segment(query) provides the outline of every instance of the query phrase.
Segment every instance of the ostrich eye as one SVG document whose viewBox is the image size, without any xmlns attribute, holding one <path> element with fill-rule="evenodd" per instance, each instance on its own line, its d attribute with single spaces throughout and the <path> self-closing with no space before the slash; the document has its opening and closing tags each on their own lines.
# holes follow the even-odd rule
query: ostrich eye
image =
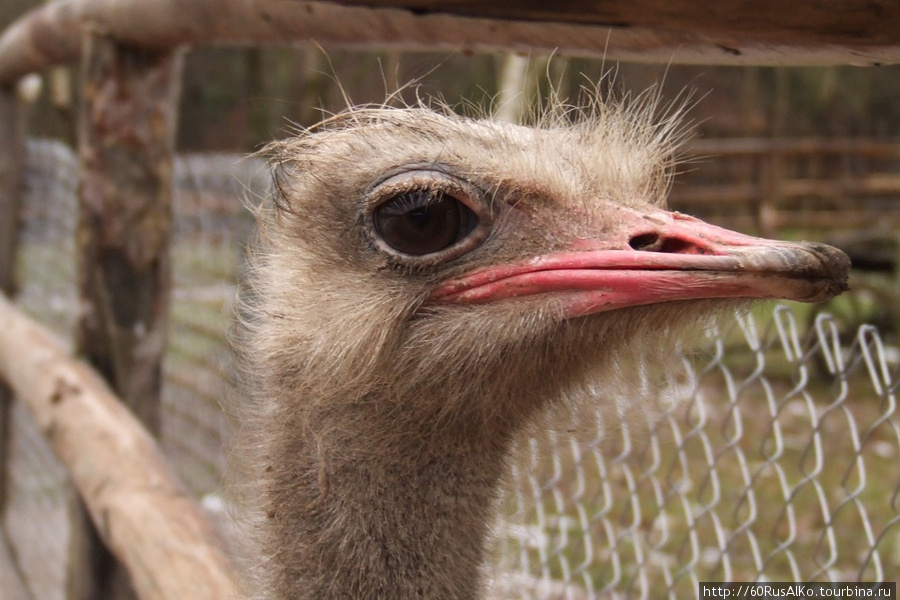
<svg viewBox="0 0 900 600">
<path fill-rule="evenodd" d="M 395 196 L 376 208 L 374 212 L 374 220 L 376 232 L 385 243 L 398 252 L 413 256 L 422 256 L 438 252 L 450 247 L 463 239 L 474 230 L 478 223 L 478 218 L 468 206 L 446 192 L 426 189 L 407 192 Z"/>
<path fill-rule="evenodd" d="M 421 264 L 442 262 L 459 256 L 480 244 L 487 236 L 492 219 L 479 191 L 465 181 L 436 170 L 412 170 L 395 175 L 383 181 L 370 192 L 371 228 L 376 246 L 401 260 Z"/>
</svg>

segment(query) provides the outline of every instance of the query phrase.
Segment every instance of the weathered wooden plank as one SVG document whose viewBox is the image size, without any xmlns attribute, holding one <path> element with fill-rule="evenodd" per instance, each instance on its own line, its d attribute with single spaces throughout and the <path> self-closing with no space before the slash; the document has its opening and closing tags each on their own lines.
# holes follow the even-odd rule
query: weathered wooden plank
<svg viewBox="0 0 900 600">
<path fill-rule="evenodd" d="M 0 295 L 0 375 L 26 404 L 57 457 L 65 465 L 103 540 L 127 569 L 141 600 L 217 600 L 241 598 L 235 584 L 233 567 L 223 548 L 223 543 L 198 504 L 171 471 L 155 441 L 91 367 L 67 355 L 62 342 Z"/>
<path fill-rule="evenodd" d="M 839 2 L 814 2 L 801 0 L 791 3 L 789 11 L 781 0 L 718 0 L 714 2 L 691 0 L 573 0 L 511 2 L 499 0 L 335 0 L 339 4 L 360 5 L 383 8 L 401 8 L 421 14 L 440 13 L 483 18 L 564 23 L 622 28 L 643 28 L 682 32 L 702 32 L 707 35 L 733 34 L 736 39 L 751 37 L 756 40 L 785 45 L 830 45 L 843 46 L 864 43 L 875 45 L 899 45 L 900 37 L 896 24 L 900 17 L 900 3 L 859 0 L 843 0 Z"/>
<path fill-rule="evenodd" d="M 182 61 L 178 52 L 131 49 L 100 35 L 91 35 L 86 42 L 83 61 L 84 98 L 80 115 L 79 223 L 78 228 L 80 316 L 76 334 L 78 349 L 107 379 L 116 392 L 153 435 L 160 432 L 162 372 L 167 330 L 170 284 L 171 175 L 175 122 Z M 69 582 L 73 600 L 130 598 L 127 579 L 85 519 L 74 510 Z"/>
<path fill-rule="evenodd" d="M 755 155 L 760 156 L 767 156 L 771 154 L 787 155 L 796 154 L 822 155 L 829 154 L 850 154 L 888 159 L 900 159 L 900 140 L 894 139 L 839 138 L 768 138 L 709 138 L 693 140 L 685 145 L 683 151 L 685 155 L 705 157 L 722 157 Z"/>
<path fill-rule="evenodd" d="M 21 576 L 4 535 L 0 532 L 0 589 L 4 600 L 31 600 L 32 598 Z"/>
<path fill-rule="evenodd" d="M 0 38 L 0 82 L 10 82 L 25 74 L 77 57 L 84 29 L 101 30 L 129 45 L 159 49 L 211 43 L 287 43 L 305 40 L 359 48 L 454 51 L 555 51 L 567 55 L 656 62 L 708 64 L 846 64 L 867 65 L 900 63 L 900 3 L 880 2 L 874 10 L 866 0 L 846 0 L 837 7 L 805 0 L 793 3 L 788 11 L 778 0 L 750 3 L 740 0 L 693 2 L 686 0 L 612 0 L 607 2 L 557 3 L 492 3 L 481 9 L 478 2 L 433 4 L 446 12 L 430 12 L 408 1 L 411 10 L 402 9 L 403 2 L 374 1 L 380 8 L 298 0 L 117 0 L 60 0 L 40 7 L 10 27 Z M 449 14 L 456 8 L 477 16 Z M 803 19 L 811 14 L 815 17 L 808 26 Z M 574 18 L 583 7 L 586 17 Z"/>
<path fill-rule="evenodd" d="M 24 118 L 21 114 L 19 103 L 13 86 L 0 86 L 0 290 L 11 295 L 15 290 L 14 271 L 22 187 L 24 172 Z"/>
<path fill-rule="evenodd" d="M 0 292 L 11 295 L 16 292 L 15 269 L 17 251 L 25 152 L 24 121 L 15 91 L 11 86 L 0 86 Z M 13 398 L 8 389 L 0 381 L 0 519 L 4 514 L 8 492 L 8 463 L 11 435 L 11 410 Z"/>
<path fill-rule="evenodd" d="M 162 358 L 165 346 L 170 284 L 169 244 L 171 223 L 171 179 L 174 131 L 180 80 L 181 63 L 180 54 L 130 49 L 104 38 L 91 37 L 85 59 L 85 99 L 80 119 L 79 228 L 80 271 L 79 284 L 83 310 L 78 332 L 79 350 L 106 376 L 120 396 L 152 432 L 158 432 Z"/>
</svg>

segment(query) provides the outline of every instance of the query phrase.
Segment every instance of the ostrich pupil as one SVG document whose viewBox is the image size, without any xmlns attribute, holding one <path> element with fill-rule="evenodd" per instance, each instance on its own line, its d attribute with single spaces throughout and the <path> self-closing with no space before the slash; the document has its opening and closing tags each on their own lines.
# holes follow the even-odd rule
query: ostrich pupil
<svg viewBox="0 0 900 600">
<path fill-rule="evenodd" d="M 377 208 L 374 215 L 376 232 L 390 247 L 399 252 L 414 256 L 421 256 L 441 251 L 460 241 L 473 230 L 477 218 L 472 211 L 464 204 L 455 198 L 441 191 L 423 190 L 404 193 L 394 197 Z"/>
</svg>

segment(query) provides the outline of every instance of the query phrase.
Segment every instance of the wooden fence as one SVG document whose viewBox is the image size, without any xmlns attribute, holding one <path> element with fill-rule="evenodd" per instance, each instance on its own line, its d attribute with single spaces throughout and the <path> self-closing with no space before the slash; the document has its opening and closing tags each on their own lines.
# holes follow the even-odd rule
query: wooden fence
<svg viewBox="0 0 900 600">
<path fill-rule="evenodd" d="M 14 90 L 16 80 L 27 73 L 80 57 L 82 64 L 79 153 L 82 159 L 79 233 L 81 316 L 76 330 L 79 349 L 112 389 L 82 364 L 71 362 L 43 332 L 4 301 L 0 301 L 0 329 L 5 340 L 0 369 L 15 391 L 30 404 L 69 469 L 93 522 L 72 537 L 76 541 L 70 565 L 70 599 L 123 598 L 130 594 L 114 564 L 127 564 L 131 582 L 142 598 L 226 598 L 234 593 L 231 569 L 201 512 L 168 472 L 145 428 L 153 433 L 158 423 L 159 376 L 166 334 L 170 272 L 167 255 L 171 224 L 171 178 L 175 114 L 181 65 L 180 45 L 203 43 L 253 43 L 315 39 L 323 42 L 455 49 L 552 48 L 569 39 L 573 52 L 602 56 L 614 48 L 668 60 L 683 41 L 622 28 L 611 35 L 607 29 L 587 26 L 454 18 L 439 14 L 421 15 L 404 11 L 340 7 L 327 3 L 232 0 L 215 2 L 186 0 L 102 2 L 98 0 L 65 0 L 48 4 L 19 21 L 0 38 L 0 284 L 6 293 L 15 292 L 11 277 L 14 248 L 24 138 Z M 807 193 L 814 183 L 782 180 L 769 194 L 730 188 L 737 198 L 796 197 Z M 8 440 L 10 394 L 0 395 L 0 462 Z M 137 504 L 145 507 L 152 523 L 134 534 L 128 514 Z M 706 60 L 746 60 L 745 54 L 715 43 Z M 868 63 L 880 56 L 898 58 L 896 47 L 877 53 L 846 52 L 845 60 Z M 109 478 L 96 479 L 96 467 L 85 465 L 84 453 L 109 460 Z M 105 429 L 95 430 L 70 417 L 75 401 Z M 759 161 L 777 167 L 778 155 L 792 152 L 770 148 L 758 150 Z M 112 391 L 143 419 L 143 429 L 112 400 Z M 134 437 L 94 453 L 88 441 L 114 442 L 126 433 Z M 0 463 L 0 511 L 6 471 Z M 760 222 L 771 227 L 760 199 Z M 179 562 L 200 556 L 213 557 L 202 563 Z M 139 494 L 125 484 L 134 477 L 147 479 L 134 484 Z M 881 184 L 869 181 L 864 190 L 873 191 Z M 184 552 L 174 553 L 171 543 L 180 544 Z M 120 523 L 123 529 L 110 529 L 110 523 Z"/>
<path fill-rule="evenodd" d="M 789 235 L 820 236 L 853 229 L 891 228 L 900 223 L 900 140 L 883 140 L 839 138 L 778 139 L 737 138 L 696 140 L 686 148 L 685 162 L 670 196 L 670 205 L 674 208 L 741 231 L 756 232 L 766 237 Z"/>
</svg>

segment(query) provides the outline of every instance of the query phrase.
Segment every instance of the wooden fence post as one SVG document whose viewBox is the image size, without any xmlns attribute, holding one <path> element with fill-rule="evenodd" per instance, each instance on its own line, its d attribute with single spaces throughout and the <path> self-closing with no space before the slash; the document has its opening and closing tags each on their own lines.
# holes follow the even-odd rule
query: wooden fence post
<svg viewBox="0 0 900 600">
<path fill-rule="evenodd" d="M 782 184 L 785 174 L 784 167 L 785 155 L 774 151 L 774 148 L 770 147 L 765 160 L 763 191 L 758 209 L 758 221 L 761 237 L 776 238 L 780 227 L 778 213 L 779 207 L 782 203 L 781 192 Z M 786 127 L 786 122 L 788 118 L 790 85 L 788 74 L 785 68 L 776 68 L 774 72 L 775 78 L 775 86 L 770 116 L 769 135 L 770 140 L 782 139 Z"/>
<path fill-rule="evenodd" d="M 770 238 L 778 237 L 779 220 L 778 215 L 778 206 L 780 202 L 780 184 L 782 176 L 781 161 L 785 159 L 777 153 L 772 152 L 767 156 L 757 157 L 756 161 L 760 164 L 759 173 L 759 191 L 756 209 L 756 221 L 760 236 Z"/>
<path fill-rule="evenodd" d="M 0 85 L 0 292 L 12 296 L 17 290 L 15 268 L 19 238 L 19 221 L 25 158 L 25 142 L 24 119 L 14 85 Z M 7 509 L 10 479 L 10 453 L 12 437 L 11 409 L 14 395 L 4 382 L 0 379 L 0 529 L 5 521 L 5 513 Z M 14 553 L 9 551 L 5 537 L 0 530 L 0 587 L 5 599 L 16 600 L 27 600 L 30 596 L 15 565 Z"/>
<path fill-rule="evenodd" d="M 77 346 L 84 357 L 102 373 L 118 395 L 155 436 L 160 432 L 160 395 L 168 316 L 170 281 L 171 178 L 173 146 L 182 61 L 181 52 L 142 50 L 124 46 L 102 35 L 87 35 L 83 55 L 83 101 L 79 116 L 79 216 L 78 233 L 80 318 L 76 335 Z M 133 597 L 126 574 L 102 544 L 82 508 L 75 511 L 69 569 L 69 599 L 74 600 L 119 599 Z"/>
<path fill-rule="evenodd" d="M 526 115 L 531 102 L 530 93 L 530 73 L 531 57 L 509 52 L 503 58 L 496 108 L 494 117 L 499 120 L 512 123 L 520 123 Z"/>
<path fill-rule="evenodd" d="M 11 296 L 17 291 L 14 273 L 17 251 L 25 152 L 24 122 L 14 86 L 0 86 L 0 291 Z M 2 382 L 0 382 L 0 524 L 6 508 L 9 472 L 8 461 L 11 436 L 11 417 L 12 395 Z"/>
</svg>

